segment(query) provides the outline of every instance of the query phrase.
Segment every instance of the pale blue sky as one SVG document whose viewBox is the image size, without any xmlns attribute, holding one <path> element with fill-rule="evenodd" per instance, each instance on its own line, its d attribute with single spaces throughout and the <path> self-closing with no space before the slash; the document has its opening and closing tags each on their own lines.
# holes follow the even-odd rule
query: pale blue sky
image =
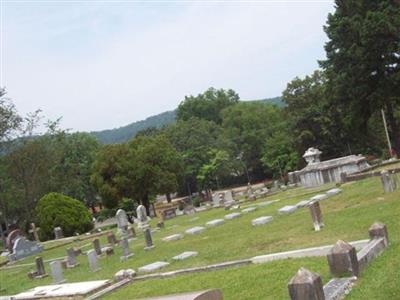
<svg viewBox="0 0 400 300">
<path fill-rule="evenodd" d="M 280 95 L 286 84 L 296 76 L 305 76 L 318 67 L 317 60 L 324 58 L 323 46 L 326 40 L 322 27 L 326 21 L 327 14 L 333 10 L 333 1 L 295 1 L 205 2 L 121 2 L 35 1 L 2 1 L 2 44 L 1 85 L 6 86 L 8 93 L 22 114 L 41 108 L 46 116 L 53 119 L 63 116 L 62 127 L 77 130 L 97 130 L 118 127 L 176 107 L 185 95 L 197 94 L 212 86 L 218 88 L 231 88 L 238 92 L 242 99 L 258 99 Z"/>
</svg>

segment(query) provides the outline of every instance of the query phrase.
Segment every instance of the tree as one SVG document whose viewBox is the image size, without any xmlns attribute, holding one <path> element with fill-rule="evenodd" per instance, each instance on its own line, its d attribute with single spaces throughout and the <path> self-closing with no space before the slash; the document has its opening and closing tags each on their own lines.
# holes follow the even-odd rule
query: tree
<svg viewBox="0 0 400 300">
<path fill-rule="evenodd" d="M 186 121 L 179 120 L 174 124 L 167 127 L 164 131 L 166 136 L 174 147 L 180 154 L 182 159 L 183 171 L 182 178 L 179 178 L 179 194 L 190 194 L 197 191 L 197 175 L 201 167 L 209 161 L 208 152 L 212 149 L 217 149 L 222 147 L 223 140 L 220 139 L 221 128 L 212 121 L 196 118 L 192 118 Z"/>
<path fill-rule="evenodd" d="M 138 199 L 146 208 L 149 215 L 150 202 L 150 198 L 160 194 L 168 194 L 176 191 L 178 182 L 177 183 L 178 175 L 181 170 L 181 158 L 177 152 L 164 135 L 147 137 L 143 136 L 137 137 L 128 144 L 128 155 L 126 163 L 126 172 L 129 182 L 128 193 L 126 196 L 132 199 Z"/>
<path fill-rule="evenodd" d="M 209 88 L 208 90 L 203 93 L 196 96 L 186 96 L 184 100 L 179 105 L 177 111 L 177 119 L 186 121 L 194 117 L 206 120 L 215 122 L 217 124 L 221 124 L 222 120 L 220 113 L 224 108 L 231 106 L 239 102 L 239 95 L 229 88 L 229 90 Z"/>
<path fill-rule="evenodd" d="M 263 166 L 260 159 L 262 155 L 267 138 L 271 136 L 282 119 L 282 113 L 281 109 L 273 105 L 255 102 L 249 103 L 243 102 L 227 108 L 221 114 L 223 119 L 222 126 L 224 131 L 223 136 L 230 141 L 229 149 L 232 157 L 239 157 L 245 166 L 242 170 L 243 175 L 247 168 L 253 179 L 262 179 L 265 175 Z"/>
<path fill-rule="evenodd" d="M 212 150 L 208 152 L 209 157 L 209 161 L 201 167 L 198 173 L 197 178 L 203 188 L 207 189 L 215 187 L 220 188 L 220 179 L 224 176 L 228 176 L 232 171 L 232 167 L 230 163 L 232 160 L 229 155 L 229 153 L 223 150 L 212 149 Z"/>
<path fill-rule="evenodd" d="M 49 193 L 40 199 L 35 210 L 37 222 L 41 229 L 39 233 L 43 239 L 52 239 L 54 228 L 58 226 L 62 228 L 64 235 L 71 236 L 76 233 L 83 233 L 87 232 L 93 228 L 92 219 L 89 212 L 85 206 L 79 201 L 62 194 L 56 193 Z"/>
<path fill-rule="evenodd" d="M 107 209 L 116 208 L 123 197 L 128 194 L 127 188 L 130 183 L 126 173 L 126 166 L 128 155 L 128 149 L 127 144 L 117 144 L 113 145 L 105 145 L 97 153 L 92 169 L 92 174 L 90 180 L 97 190 L 101 197 L 102 203 Z"/>
<path fill-rule="evenodd" d="M 377 1 L 357 0 L 335 0 L 336 8 L 334 13 L 329 15 L 327 24 L 324 28 L 329 40 L 325 46 L 327 59 L 320 63 L 326 72 L 328 80 L 328 93 L 331 105 L 340 105 L 343 114 L 350 116 L 349 120 L 353 134 L 357 134 L 359 139 L 363 139 L 369 129 L 368 122 L 373 115 L 383 109 L 387 116 L 389 129 L 394 141 L 393 145 L 396 151 L 400 154 L 400 120 L 394 116 L 400 104 L 400 5 L 398 1 L 388 0 Z"/>
<path fill-rule="evenodd" d="M 22 118 L 18 114 L 14 105 L 11 100 L 5 97 L 6 93 L 4 88 L 0 88 L 0 143 L 2 143 L 12 136 L 13 132 L 17 130 L 21 126 Z"/>
</svg>

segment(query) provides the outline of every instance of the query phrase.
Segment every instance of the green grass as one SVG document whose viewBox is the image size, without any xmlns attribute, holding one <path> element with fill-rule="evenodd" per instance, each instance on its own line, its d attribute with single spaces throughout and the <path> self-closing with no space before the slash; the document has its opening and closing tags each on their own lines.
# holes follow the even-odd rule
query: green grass
<svg viewBox="0 0 400 300">
<path fill-rule="evenodd" d="M 166 222 L 166 228 L 153 235 L 156 248 L 148 253 L 143 250 L 144 242 L 141 234 L 130 245 L 136 256 L 125 262 L 120 262 L 121 249 L 117 246 L 115 256 L 100 258 L 101 271 L 94 273 L 88 272 L 87 258 L 81 255 L 78 259 L 81 265 L 74 269 L 67 270 L 63 273 L 68 282 L 102 279 L 109 279 L 120 269 L 132 268 L 136 270 L 141 266 L 157 261 L 167 261 L 171 263 L 165 271 L 197 266 L 202 266 L 214 263 L 251 257 L 257 255 L 335 243 L 339 238 L 348 241 L 368 238 L 368 227 L 377 220 L 387 223 L 392 244 L 388 251 L 367 269 L 365 276 L 355 288 L 353 299 L 394 299 L 392 298 L 368 298 L 364 296 L 376 291 L 372 284 L 388 289 L 390 293 L 400 294 L 400 290 L 389 279 L 399 278 L 400 271 L 399 262 L 400 190 L 390 194 L 383 194 L 380 178 L 370 178 L 365 180 L 342 185 L 344 192 L 321 203 L 325 226 L 321 232 L 313 232 L 311 219 L 308 209 L 300 209 L 291 215 L 279 216 L 276 210 L 285 205 L 294 204 L 301 200 L 311 198 L 310 190 L 300 188 L 289 190 L 241 207 L 247 207 L 266 200 L 280 199 L 280 201 L 233 220 L 228 220 L 224 225 L 207 229 L 202 234 L 193 236 L 187 235 L 181 240 L 172 242 L 162 242 L 161 238 L 176 233 L 182 233 L 190 227 L 203 226 L 209 220 L 220 218 L 229 213 L 221 209 L 215 209 L 190 216 L 182 216 Z M 286 283 L 302 265 L 322 274 L 324 279 L 328 279 L 326 258 L 312 259 L 288 260 L 261 265 L 240 267 L 206 273 L 179 276 L 175 278 L 135 283 L 109 296 L 109 298 L 136 298 L 204 289 L 214 287 L 221 287 L 226 299 L 281 299 L 286 297 L 287 293 Z M 3 294 L 14 294 L 32 287 L 50 283 L 52 279 L 30 280 L 26 274 L 35 267 L 23 266 L 13 269 L 0 268 L 0 286 L 7 289 Z M 66 256 L 65 247 L 87 245 L 83 250 L 91 249 L 90 240 L 72 243 L 67 246 L 45 251 L 42 256 L 46 259 Z M 253 228 L 250 220 L 263 215 L 270 215 L 275 218 L 270 224 Z M 172 262 L 171 258 L 184 251 L 199 251 L 199 256 L 180 262 Z M 34 262 L 34 257 L 21 261 L 18 265 Z M 370 272 L 381 274 L 377 280 Z M 101 243 L 105 244 L 105 237 L 101 237 Z M 157 220 L 152 220 L 153 228 Z"/>
</svg>

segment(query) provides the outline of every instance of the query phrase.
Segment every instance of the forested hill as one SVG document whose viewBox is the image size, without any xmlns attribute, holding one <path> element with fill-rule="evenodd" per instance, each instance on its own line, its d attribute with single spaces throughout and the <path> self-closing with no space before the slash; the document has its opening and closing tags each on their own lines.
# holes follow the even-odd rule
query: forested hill
<svg viewBox="0 0 400 300">
<path fill-rule="evenodd" d="M 152 116 L 140 121 L 134 122 L 128 125 L 113 129 L 105 130 L 101 131 L 91 132 L 101 143 L 106 144 L 120 143 L 125 142 L 131 139 L 139 132 L 148 128 L 154 127 L 159 128 L 174 122 L 176 117 L 176 110 L 165 112 Z M 284 106 L 281 97 L 272 98 L 257 100 L 253 100 L 249 102 L 261 101 L 267 103 L 275 104 L 280 107 Z"/>
</svg>

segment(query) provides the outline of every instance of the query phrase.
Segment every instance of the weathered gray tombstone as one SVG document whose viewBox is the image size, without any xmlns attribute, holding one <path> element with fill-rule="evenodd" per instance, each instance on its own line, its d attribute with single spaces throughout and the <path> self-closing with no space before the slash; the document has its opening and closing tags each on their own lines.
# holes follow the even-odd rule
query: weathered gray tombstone
<svg viewBox="0 0 400 300">
<path fill-rule="evenodd" d="M 346 183 L 347 181 L 347 174 L 346 172 L 342 172 L 341 174 L 340 172 L 340 182 L 342 183 Z"/>
<path fill-rule="evenodd" d="M 143 205 L 139 205 L 137 208 L 136 213 L 137 211 L 137 217 L 139 222 L 138 224 L 139 228 L 140 228 L 143 230 L 147 229 L 149 227 L 148 220 L 147 216 L 146 209 Z"/>
<path fill-rule="evenodd" d="M 69 248 L 65 251 L 67 251 L 67 268 L 72 268 L 78 266 L 78 264 L 76 258 L 76 253 L 74 249 L 75 248 Z"/>
<path fill-rule="evenodd" d="M 387 247 L 389 243 L 388 233 L 386 225 L 382 223 L 376 222 L 369 228 L 369 233 L 370 239 L 381 238 L 383 238 L 384 239 L 385 247 Z"/>
<path fill-rule="evenodd" d="M 114 232 L 113 234 L 113 232 L 109 232 L 107 235 L 107 240 L 109 245 L 110 244 L 112 246 L 118 243 L 117 242 Z"/>
<path fill-rule="evenodd" d="M 36 271 L 32 271 L 28 273 L 28 277 L 32 279 L 38 279 L 43 278 L 48 276 L 48 274 L 46 274 L 44 263 L 42 257 L 36 257 L 35 259 Z"/>
<path fill-rule="evenodd" d="M 100 269 L 97 262 L 97 256 L 96 251 L 92 249 L 93 250 L 89 250 L 87 253 L 88 260 L 90 269 L 92 272 L 96 272 L 96 271 L 100 270 Z"/>
<path fill-rule="evenodd" d="M 322 218 L 322 213 L 320 207 L 320 205 L 318 201 L 314 201 L 308 204 L 309 207 L 315 231 L 320 231 L 321 229 L 324 225 Z"/>
<path fill-rule="evenodd" d="M 61 261 L 57 260 L 56 261 L 50 262 L 51 275 L 52 275 L 54 285 L 55 284 L 59 284 L 65 282 L 63 275 L 62 267 L 61 265 Z"/>
<path fill-rule="evenodd" d="M 43 251 L 43 246 L 36 242 L 27 240 L 23 236 L 19 236 L 14 242 L 13 245 L 12 252 L 9 256 L 10 261 L 15 261 L 19 259 L 23 258 L 39 253 Z"/>
<path fill-rule="evenodd" d="M 331 274 L 338 277 L 344 276 L 350 273 L 355 276 L 359 276 L 359 267 L 356 250 L 352 245 L 341 240 L 338 240 L 327 256 L 328 262 L 330 269 Z"/>
<path fill-rule="evenodd" d="M 118 228 L 120 229 L 123 235 L 125 235 L 127 230 L 127 228 L 129 224 L 126 212 L 122 209 L 118 209 L 116 213 L 116 217 L 117 223 Z"/>
<path fill-rule="evenodd" d="M 325 296 L 324 294 L 322 280 L 319 274 L 310 271 L 304 268 L 300 268 L 294 277 L 289 281 L 288 287 L 289 293 L 291 300 L 325 300 Z"/>
<path fill-rule="evenodd" d="M 59 239 L 63 238 L 63 232 L 61 227 L 55 227 L 54 230 L 55 239 Z"/>
<path fill-rule="evenodd" d="M 381 180 L 383 187 L 383 189 L 385 193 L 389 193 L 395 191 L 396 189 L 396 183 L 394 179 L 389 173 L 387 170 L 383 170 L 381 173 Z"/>
<path fill-rule="evenodd" d="M 151 231 L 150 228 L 148 228 L 144 230 L 144 234 L 146 245 L 144 249 L 147 250 L 153 249 L 154 247 L 152 239 Z"/>
<path fill-rule="evenodd" d="M 121 241 L 122 251 L 123 249 L 123 255 L 120 257 L 121 261 L 124 261 L 128 259 L 134 255 L 134 254 L 130 252 L 129 246 L 129 242 L 128 242 L 127 238 L 123 238 Z"/>
<path fill-rule="evenodd" d="M 14 229 L 16 230 L 12 230 L 8 235 L 6 241 L 6 246 L 10 253 L 11 252 L 12 252 L 15 241 L 19 238 L 24 236 L 23 232 L 19 229 Z"/>
<path fill-rule="evenodd" d="M 37 257 L 35 258 L 36 270 L 36 277 L 42 277 L 49 276 L 46 273 L 44 264 L 43 259 L 42 257 Z"/>
<path fill-rule="evenodd" d="M 36 228 L 36 227 L 35 223 L 31 223 L 31 230 L 30 228 L 29 233 L 32 233 L 33 237 L 36 242 L 40 242 L 40 240 L 38 234 L 38 230 L 41 228 Z"/>
<path fill-rule="evenodd" d="M 98 240 L 97 238 L 93 240 L 93 246 L 95 251 L 98 256 L 99 256 L 103 253 L 102 252 L 99 239 Z"/>
</svg>

